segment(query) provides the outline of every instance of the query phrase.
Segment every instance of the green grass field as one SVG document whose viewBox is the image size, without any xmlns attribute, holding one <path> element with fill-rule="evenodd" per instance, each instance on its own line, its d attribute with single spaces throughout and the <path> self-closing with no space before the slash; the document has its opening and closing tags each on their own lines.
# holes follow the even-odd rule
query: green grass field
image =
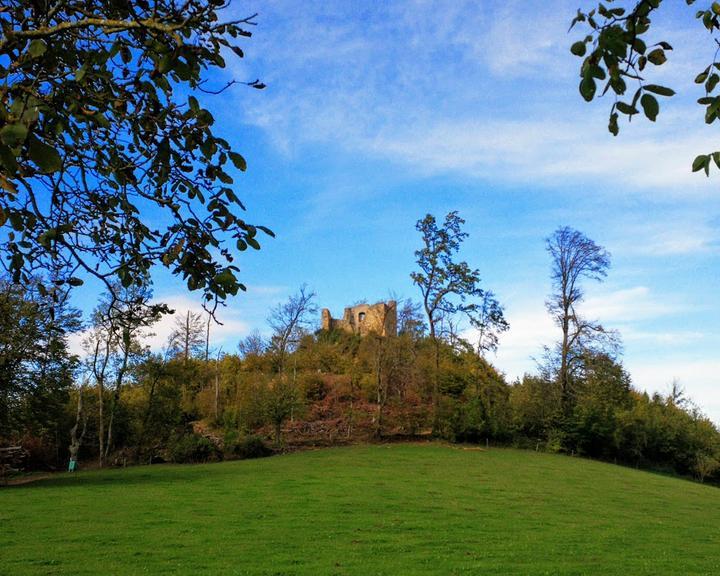
<svg viewBox="0 0 720 576">
<path fill-rule="evenodd" d="M 266 459 L 206 465 L 140 467 L 63 476 L 26 485 L 0 489 L 0 573 L 4 575 L 48 574 L 228 574 L 277 575 L 548 574 L 649 575 L 720 574 L 720 489 L 588 460 L 505 449 L 469 450 L 437 444 L 352 447 L 300 453 Z"/>
</svg>

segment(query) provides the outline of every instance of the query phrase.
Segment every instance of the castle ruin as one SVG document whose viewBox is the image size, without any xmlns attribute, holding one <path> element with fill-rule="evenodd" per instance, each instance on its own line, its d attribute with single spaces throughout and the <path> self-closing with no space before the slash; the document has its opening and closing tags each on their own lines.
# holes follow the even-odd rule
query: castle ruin
<svg viewBox="0 0 720 576">
<path fill-rule="evenodd" d="M 321 315 L 321 328 L 326 331 L 339 330 L 363 336 L 373 332 L 381 336 L 397 336 L 397 303 L 393 300 L 389 301 L 372 304 L 362 304 L 345 308 L 342 319 L 333 319 L 328 308 L 323 309 Z"/>
</svg>

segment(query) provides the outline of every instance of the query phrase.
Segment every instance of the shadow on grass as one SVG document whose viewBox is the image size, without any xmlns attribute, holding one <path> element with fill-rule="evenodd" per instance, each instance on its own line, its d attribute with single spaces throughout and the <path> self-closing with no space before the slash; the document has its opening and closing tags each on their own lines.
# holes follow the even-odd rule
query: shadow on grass
<svg viewBox="0 0 720 576">
<path fill-rule="evenodd" d="M 55 473 L 49 476 L 41 476 L 35 479 L 29 478 L 24 482 L 8 484 L 0 484 L 0 492 L 7 490 L 40 490 L 50 488 L 72 488 L 82 486 L 100 486 L 162 484 L 185 483 L 206 480 L 211 466 L 213 478 L 228 476 L 236 476 L 240 474 L 243 463 L 248 461 L 235 460 L 214 463 L 192 464 L 171 464 L 137 465 L 124 468 L 115 468 L 97 469 L 85 471 Z"/>
</svg>

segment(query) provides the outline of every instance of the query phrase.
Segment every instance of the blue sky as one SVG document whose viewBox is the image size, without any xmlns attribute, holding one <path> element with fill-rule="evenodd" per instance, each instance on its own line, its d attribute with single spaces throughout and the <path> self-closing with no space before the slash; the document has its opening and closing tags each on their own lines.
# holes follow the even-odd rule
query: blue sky
<svg viewBox="0 0 720 576">
<path fill-rule="evenodd" d="M 638 388 L 666 393 L 675 377 L 707 414 L 720 423 L 720 175 L 709 179 L 689 171 L 694 155 L 719 148 L 714 128 L 705 126 L 692 78 L 713 59 L 714 47 L 682 2 L 657 23 L 656 38 L 670 41 L 676 48 L 667 64 L 653 73 L 653 82 L 670 84 L 679 94 L 663 103 L 657 125 L 638 117 L 614 139 L 606 130 L 609 98 L 587 105 L 577 92 L 578 61 L 568 50 L 579 34 L 566 31 L 579 3 L 510 1 L 412 0 L 385 3 L 276 0 L 233 4 L 235 14 L 260 13 L 253 38 L 244 45 L 246 57 L 215 78 L 262 79 L 269 87 L 264 91 L 236 88 L 203 101 L 216 117 L 220 131 L 248 159 L 249 171 L 236 179 L 238 194 L 248 207 L 248 221 L 270 226 L 278 236 L 239 261 L 249 292 L 231 301 L 220 315 L 225 325 L 215 330 L 215 344 L 229 351 L 252 328 L 263 329 L 268 309 L 307 282 L 318 293 L 318 303 L 337 314 L 354 301 L 384 299 L 391 293 L 418 298 L 409 278 L 419 238 L 413 224 L 428 212 L 439 216 L 458 209 L 470 235 L 460 255 L 483 274 L 484 286 L 494 291 L 505 307 L 511 326 L 492 361 L 512 379 L 534 369 L 533 357 L 558 336 L 543 306 L 550 289 L 549 265 L 543 241 L 559 224 L 577 228 L 612 252 L 612 268 L 605 284 L 589 286 L 585 314 L 622 333 L 625 364 Z M 179 282 L 158 274 L 155 295 L 181 311 L 198 307 L 199 296 L 185 292 Z M 158 330 L 157 343 L 167 336 L 170 318 Z"/>
</svg>

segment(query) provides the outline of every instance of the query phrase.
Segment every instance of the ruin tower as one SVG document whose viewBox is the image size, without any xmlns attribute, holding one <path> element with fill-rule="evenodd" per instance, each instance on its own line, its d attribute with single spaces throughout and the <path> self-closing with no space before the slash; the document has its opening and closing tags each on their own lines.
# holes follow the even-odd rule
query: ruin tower
<svg viewBox="0 0 720 576">
<path fill-rule="evenodd" d="M 332 320 L 329 309 L 325 308 L 321 312 L 321 330 L 328 331 L 332 330 Z"/>
<path fill-rule="evenodd" d="M 321 328 L 328 331 L 339 330 L 363 336 L 373 332 L 381 336 L 397 336 L 397 302 L 392 300 L 387 302 L 379 302 L 375 304 L 362 304 L 345 308 L 342 319 L 333 319 L 328 309 L 323 309 L 321 315 Z"/>
</svg>

